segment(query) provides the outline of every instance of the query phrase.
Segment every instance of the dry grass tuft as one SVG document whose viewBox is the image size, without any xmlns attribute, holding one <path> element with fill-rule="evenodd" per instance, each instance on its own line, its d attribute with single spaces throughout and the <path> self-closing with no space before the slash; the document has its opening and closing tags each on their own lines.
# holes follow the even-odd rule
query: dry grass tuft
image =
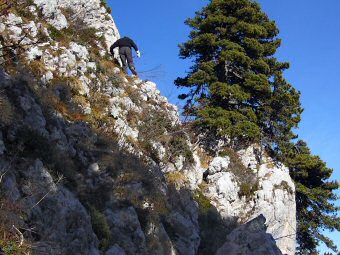
<svg viewBox="0 0 340 255">
<path fill-rule="evenodd" d="M 171 184 L 175 185 L 176 188 L 179 188 L 183 186 L 187 180 L 187 178 L 184 174 L 183 172 L 175 171 L 177 172 L 173 172 L 166 174 L 166 178 L 167 182 L 171 183 Z"/>
<path fill-rule="evenodd" d="M 29 63 L 29 67 L 33 73 L 33 74 L 41 76 L 46 73 L 47 70 L 45 65 L 42 61 L 38 60 L 34 60 Z"/>
</svg>

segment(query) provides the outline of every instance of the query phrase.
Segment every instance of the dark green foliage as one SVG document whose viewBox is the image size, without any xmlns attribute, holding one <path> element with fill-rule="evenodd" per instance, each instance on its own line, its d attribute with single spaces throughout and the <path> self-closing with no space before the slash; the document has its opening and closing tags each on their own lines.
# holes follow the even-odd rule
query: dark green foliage
<svg viewBox="0 0 340 255">
<path fill-rule="evenodd" d="M 201 190 L 196 190 L 194 194 L 194 198 L 195 200 L 198 204 L 199 208 L 202 213 L 207 213 L 209 209 L 213 208 L 213 206 L 211 204 L 209 199 L 203 194 Z"/>
<path fill-rule="evenodd" d="M 193 154 L 191 149 L 187 142 L 187 140 L 179 134 L 180 135 L 174 136 L 172 136 L 172 137 L 167 145 L 168 149 L 167 152 L 169 156 L 170 159 L 174 159 L 179 156 L 182 155 L 185 157 L 186 161 L 186 163 L 193 163 L 194 161 Z"/>
<path fill-rule="evenodd" d="M 99 211 L 93 207 L 90 207 L 90 211 L 92 226 L 95 233 L 100 241 L 100 248 L 102 251 L 106 251 L 110 246 L 112 243 L 112 238 L 110 229 L 104 214 L 103 214 Z"/>
<path fill-rule="evenodd" d="M 332 169 L 327 168 L 326 164 L 317 156 L 313 156 L 310 151 L 305 142 L 299 141 L 293 146 L 284 159 L 285 164 L 290 168 L 292 177 L 296 183 L 297 216 L 298 226 L 297 237 L 299 245 L 297 254 L 305 255 L 314 253 L 317 254 L 317 247 L 321 241 L 336 252 L 336 246 L 330 239 L 322 234 L 323 229 L 340 231 L 340 219 L 337 215 L 339 208 L 331 203 L 339 199 L 333 192 L 339 188 L 339 183 L 334 181 L 329 180 L 333 171 Z"/>
<path fill-rule="evenodd" d="M 4 241 L 0 239 L 0 247 L 2 248 L 3 254 L 10 255 L 27 254 L 30 252 L 30 248 L 25 245 L 24 246 L 20 246 L 17 240 L 9 241 Z"/>
<path fill-rule="evenodd" d="M 65 35 L 64 35 L 63 31 L 59 30 L 53 26 L 51 24 L 48 28 L 50 37 L 54 40 L 59 41 L 63 39 Z"/>
<path fill-rule="evenodd" d="M 194 63 L 187 77 L 176 79 L 176 86 L 189 88 L 188 92 L 180 97 L 188 99 L 185 109 L 185 114 L 194 116 L 195 122 L 200 128 L 204 128 L 223 136 L 227 135 L 240 141 L 247 142 L 259 141 L 264 133 L 268 142 L 279 144 L 284 140 L 293 137 L 291 130 L 299 123 L 301 110 L 298 92 L 283 79 L 282 72 L 289 67 L 288 63 L 280 63 L 273 56 L 282 41 L 277 38 L 278 30 L 274 21 L 269 20 L 266 14 L 261 11 L 259 4 L 248 0 L 233 1 L 229 0 L 213 0 L 209 5 L 186 22 L 192 29 L 190 36 L 190 40 L 180 46 L 180 57 L 194 59 Z"/>
<path fill-rule="evenodd" d="M 142 141 L 144 142 L 140 142 L 140 146 L 142 147 L 142 150 L 147 152 L 151 159 L 157 163 L 158 165 L 161 161 L 159 157 L 158 152 L 155 148 L 154 148 L 150 142 L 151 141 Z"/>
<path fill-rule="evenodd" d="M 140 145 L 149 155 L 152 158 L 157 162 L 159 162 L 158 152 L 153 148 L 151 142 L 154 141 L 161 141 L 162 145 L 167 149 L 166 159 L 170 161 L 181 155 L 185 157 L 187 163 L 189 164 L 194 162 L 192 151 L 187 141 L 189 140 L 185 132 L 180 129 L 180 126 L 172 124 L 171 119 L 167 116 L 166 112 L 161 111 L 157 112 L 146 112 L 145 116 L 142 116 L 143 120 L 143 125 L 139 126 L 139 134 L 142 141 Z"/>
<path fill-rule="evenodd" d="M 108 13 L 111 13 L 112 11 L 111 7 L 109 6 L 106 0 L 101 0 L 101 5 L 106 9 Z"/>
<path fill-rule="evenodd" d="M 52 40 L 60 42 L 65 44 L 66 43 L 70 43 L 71 41 L 75 41 L 83 45 L 89 45 L 93 47 L 97 47 L 98 45 L 96 33 L 96 29 L 85 24 L 83 22 L 81 19 L 76 19 L 71 23 L 70 23 L 68 28 L 66 28 L 59 30 L 53 26 L 49 24 L 48 31 L 49 29 L 49 34 Z M 68 14 L 71 15 L 73 14 Z"/>
<path fill-rule="evenodd" d="M 247 200 L 250 200 L 253 196 L 254 198 L 255 192 L 259 190 L 259 186 L 258 182 L 254 182 L 256 183 L 241 183 L 240 188 L 239 195 L 240 197 L 245 196 Z"/>
</svg>

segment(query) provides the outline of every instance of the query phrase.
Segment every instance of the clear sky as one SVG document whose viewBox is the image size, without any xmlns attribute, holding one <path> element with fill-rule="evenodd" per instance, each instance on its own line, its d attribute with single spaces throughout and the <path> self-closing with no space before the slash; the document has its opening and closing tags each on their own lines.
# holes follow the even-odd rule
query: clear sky
<svg viewBox="0 0 340 255">
<path fill-rule="evenodd" d="M 340 0 L 278 0 L 274 1 L 260 0 L 261 5 L 270 18 L 275 20 L 281 32 L 280 37 L 284 40 L 277 54 L 278 59 L 291 62 L 291 68 L 285 74 L 286 79 L 302 93 L 301 99 L 304 109 L 303 118 L 298 131 L 301 138 L 307 141 L 313 153 L 321 156 L 334 171 L 333 179 L 340 180 L 340 74 Z M 181 0 L 137 0 L 121 1 L 107 0 L 112 8 L 112 13 L 121 34 L 130 36 L 139 46 L 143 57 L 136 60 L 137 69 L 140 73 L 141 78 L 155 81 L 163 95 L 167 96 L 172 103 L 178 104 L 177 95 L 179 91 L 173 84 L 173 80 L 179 76 L 184 76 L 190 65 L 190 61 L 179 59 L 178 54 L 178 44 L 187 40 L 189 28 L 183 24 L 185 19 L 194 15 L 195 11 L 206 5 L 210 1 L 204 0 L 197 1 Z M 340 233 L 331 233 L 337 245 L 340 246 Z M 322 246 L 322 250 L 329 251 Z"/>
</svg>

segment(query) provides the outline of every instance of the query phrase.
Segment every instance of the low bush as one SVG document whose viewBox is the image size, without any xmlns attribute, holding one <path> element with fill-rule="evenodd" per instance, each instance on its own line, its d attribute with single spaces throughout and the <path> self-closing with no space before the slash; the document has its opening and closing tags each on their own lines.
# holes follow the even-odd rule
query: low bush
<svg viewBox="0 0 340 255">
<path fill-rule="evenodd" d="M 17 240 L 4 240 L 0 238 L 0 247 L 4 253 L 4 254 L 9 255 L 14 255 L 29 254 L 30 251 L 32 246 L 24 244 L 20 246 Z"/>
<path fill-rule="evenodd" d="M 210 202 L 211 202 L 203 193 L 202 191 L 198 189 L 198 190 L 195 191 L 194 195 L 194 199 L 198 204 L 200 212 L 201 213 L 206 214 L 209 210 L 213 208 L 213 207 Z"/>
<path fill-rule="evenodd" d="M 98 238 L 100 242 L 100 249 L 101 251 L 105 251 L 112 245 L 113 241 L 113 239 L 111 233 L 110 228 L 106 219 L 105 215 L 93 207 L 90 207 L 89 211 L 90 211 L 92 226 L 94 231 Z"/>
<path fill-rule="evenodd" d="M 259 184 L 257 181 L 253 183 L 241 183 L 240 185 L 240 189 L 239 193 L 238 193 L 240 197 L 246 197 L 247 202 L 248 201 L 252 198 L 254 197 L 255 193 L 259 188 Z"/>
<path fill-rule="evenodd" d="M 0 124 L 4 124 L 7 125 L 11 123 L 14 117 L 14 114 L 12 105 L 8 98 L 3 91 L 0 91 Z"/>
<path fill-rule="evenodd" d="M 229 148 L 224 148 L 219 154 L 220 157 L 228 156 L 230 159 L 229 171 L 233 173 L 236 177 L 238 182 L 241 187 L 241 190 L 239 194 L 241 196 L 245 196 L 248 198 L 258 190 L 258 181 L 255 173 L 250 169 L 244 166 L 238 154 L 233 149 Z"/>
<path fill-rule="evenodd" d="M 285 190 L 290 194 L 294 194 L 294 191 L 293 190 L 289 185 L 287 181 L 282 181 L 280 185 L 276 185 L 275 184 L 274 189 L 280 189 Z"/>
<path fill-rule="evenodd" d="M 106 0 L 101 0 L 101 6 L 102 6 L 106 9 L 108 13 L 111 13 L 112 11 L 111 7 L 109 6 Z"/>
<path fill-rule="evenodd" d="M 176 186 L 174 187 L 179 187 L 183 186 L 183 184 L 187 181 L 187 177 L 185 176 L 183 172 L 175 171 L 177 172 L 171 172 L 166 174 L 166 180 L 170 183 L 174 185 Z"/>
<path fill-rule="evenodd" d="M 29 68 L 33 73 L 35 75 L 41 76 L 46 73 L 47 70 L 45 65 L 42 61 L 38 60 L 34 60 L 29 63 Z"/>
<path fill-rule="evenodd" d="M 49 34 L 51 38 L 52 39 L 56 41 L 62 41 L 66 39 L 67 38 L 65 32 L 67 31 L 65 30 L 59 30 L 55 27 L 52 25 L 50 25 L 48 26 Z"/>
<path fill-rule="evenodd" d="M 171 136 L 171 138 L 166 147 L 167 147 L 167 153 L 168 157 L 171 161 L 181 155 L 185 157 L 185 163 L 190 164 L 194 162 L 194 160 L 192 150 L 188 144 L 187 139 L 180 134 L 175 136 Z"/>
</svg>

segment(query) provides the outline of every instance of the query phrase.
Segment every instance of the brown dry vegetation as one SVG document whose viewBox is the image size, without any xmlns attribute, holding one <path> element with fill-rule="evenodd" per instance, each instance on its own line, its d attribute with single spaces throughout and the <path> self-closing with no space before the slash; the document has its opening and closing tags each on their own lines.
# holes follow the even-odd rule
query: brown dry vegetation
<svg viewBox="0 0 340 255">
<path fill-rule="evenodd" d="M 0 246 L 6 255 L 21 255 L 28 254 L 31 248 L 30 242 L 24 241 L 22 245 L 20 245 L 20 238 L 19 233 L 14 229 L 16 228 L 20 229 L 23 224 L 20 216 L 22 213 L 22 208 L 18 202 L 14 202 L 1 196 L 0 199 Z"/>
</svg>

